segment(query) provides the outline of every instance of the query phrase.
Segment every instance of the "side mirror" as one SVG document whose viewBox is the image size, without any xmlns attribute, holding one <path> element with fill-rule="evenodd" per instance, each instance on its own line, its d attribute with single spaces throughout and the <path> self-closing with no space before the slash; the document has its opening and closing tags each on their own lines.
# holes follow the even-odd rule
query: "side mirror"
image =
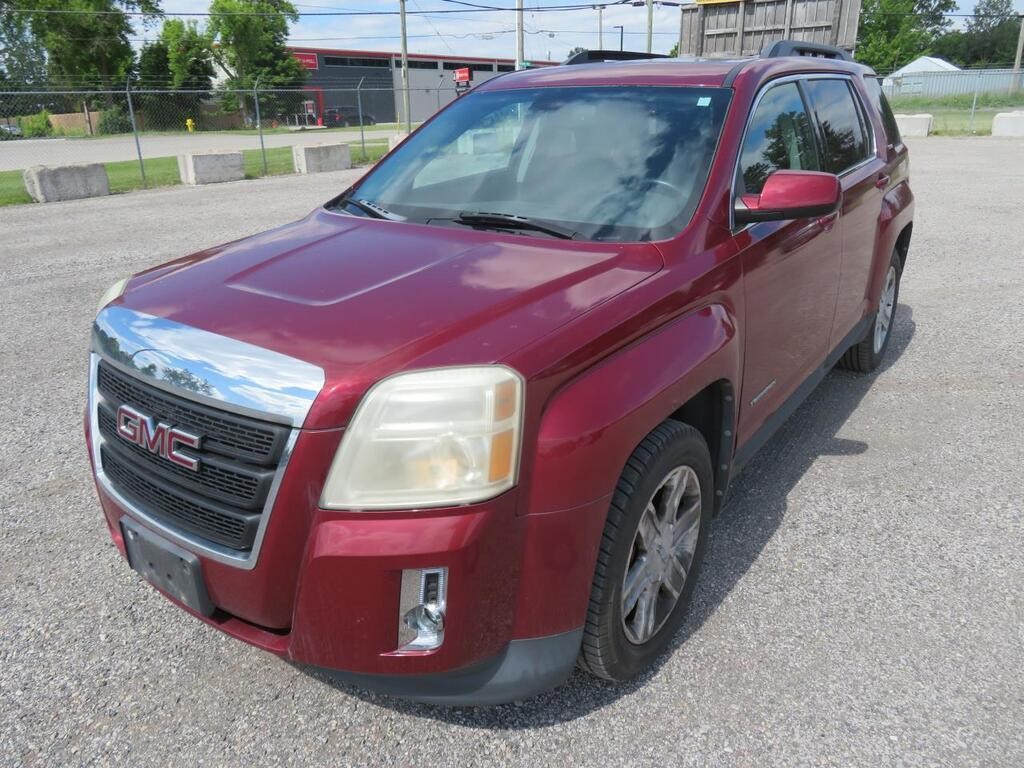
<svg viewBox="0 0 1024 768">
<path fill-rule="evenodd" d="M 738 225 L 760 222 L 825 216 L 838 210 L 842 193 L 841 185 L 837 176 L 823 172 L 780 170 L 769 175 L 759 195 L 738 195 L 734 204 L 734 221 Z"/>
</svg>

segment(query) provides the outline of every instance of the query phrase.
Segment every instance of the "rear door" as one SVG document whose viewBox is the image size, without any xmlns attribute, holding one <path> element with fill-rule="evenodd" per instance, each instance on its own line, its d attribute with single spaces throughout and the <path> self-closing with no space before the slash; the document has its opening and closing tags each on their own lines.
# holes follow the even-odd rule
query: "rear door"
<svg viewBox="0 0 1024 768">
<path fill-rule="evenodd" d="M 873 129 L 855 88 L 849 78 L 840 76 L 814 76 L 805 81 L 805 90 L 818 133 L 823 169 L 839 176 L 844 191 L 841 214 L 842 246 L 842 261 L 838 295 L 830 340 L 830 349 L 840 343 L 869 310 L 869 286 L 875 254 L 876 236 L 884 189 L 889 182 L 884 163 L 876 154 Z"/>
<path fill-rule="evenodd" d="M 744 269 L 745 301 L 745 356 L 738 438 L 741 444 L 754 434 L 826 357 L 836 302 L 842 245 L 836 214 L 827 217 L 752 224 L 734 233 Z M 768 176 L 776 170 L 821 170 L 813 123 L 796 78 L 768 85 L 755 104 L 745 132 L 734 194 L 759 194 Z"/>
</svg>

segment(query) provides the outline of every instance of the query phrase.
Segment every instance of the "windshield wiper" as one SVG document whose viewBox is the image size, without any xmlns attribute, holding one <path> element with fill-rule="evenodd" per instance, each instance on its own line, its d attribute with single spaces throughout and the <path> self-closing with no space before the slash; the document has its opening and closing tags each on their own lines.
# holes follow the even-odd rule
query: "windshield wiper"
<svg viewBox="0 0 1024 768">
<path fill-rule="evenodd" d="M 494 228 L 527 230 L 541 232 L 562 239 L 573 239 L 578 236 L 577 232 L 550 222 L 540 221 L 522 216 L 510 214 L 474 211 L 461 211 L 453 221 L 471 226 L 489 226 Z"/>
<path fill-rule="evenodd" d="M 405 217 L 390 211 L 368 200 L 348 196 L 340 199 L 338 207 L 342 207 L 346 204 L 350 204 L 372 217 L 382 219 L 397 221 L 406 221 Z"/>
</svg>

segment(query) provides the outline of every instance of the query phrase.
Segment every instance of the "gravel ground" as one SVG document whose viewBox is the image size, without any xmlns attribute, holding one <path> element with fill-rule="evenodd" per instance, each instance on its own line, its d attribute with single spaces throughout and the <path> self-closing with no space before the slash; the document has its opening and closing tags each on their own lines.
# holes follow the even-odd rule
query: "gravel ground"
<svg viewBox="0 0 1024 768">
<path fill-rule="evenodd" d="M 117 277 L 183 253 L 293 219 L 344 186 L 351 174 L 279 178 L 199 189 L 180 188 L 62 204 L 9 208 L 0 213 L 0 300 L 2 304 L 0 441 L 0 762 L 11 765 L 477 764 L 990 766 L 1024 764 L 1024 526 L 1022 518 L 1024 447 L 1024 268 L 1024 141 L 932 138 L 911 145 L 918 217 L 888 364 L 874 376 L 833 373 L 748 468 L 715 528 L 690 617 L 659 668 L 635 684 L 615 688 L 578 674 L 562 689 L 519 705 L 483 710 L 436 710 L 335 687 L 196 622 L 143 585 L 110 545 L 91 485 L 81 432 L 87 332 L 97 295 Z"/>
</svg>

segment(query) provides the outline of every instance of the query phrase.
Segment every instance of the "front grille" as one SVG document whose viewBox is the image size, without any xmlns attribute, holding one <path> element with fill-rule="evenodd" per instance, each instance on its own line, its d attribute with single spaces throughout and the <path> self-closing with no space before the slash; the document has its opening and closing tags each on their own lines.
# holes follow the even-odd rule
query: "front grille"
<svg viewBox="0 0 1024 768">
<path fill-rule="evenodd" d="M 101 395 L 112 404 L 128 403 L 153 417 L 203 436 L 204 449 L 238 459 L 266 465 L 276 464 L 288 436 L 288 428 L 282 426 L 230 414 L 174 396 L 148 385 L 101 361 L 98 368 L 97 387 Z"/>
<path fill-rule="evenodd" d="M 102 440 L 100 458 L 104 472 L 115 489 L 153 518 L 217 544 L 242 552 L 251 550 L 289 432 L 287 427 L 225 412 L 164 392 L 101 361 L 97 371 L 96 427 Z M 202 438 L 199 450 L 181 449 L 199 459 L 198 471 L 189 470 L 120 437 L 116 430 L 116 410 L 125 403 L 161 422 L 193 432 Z"/>
</svg>

